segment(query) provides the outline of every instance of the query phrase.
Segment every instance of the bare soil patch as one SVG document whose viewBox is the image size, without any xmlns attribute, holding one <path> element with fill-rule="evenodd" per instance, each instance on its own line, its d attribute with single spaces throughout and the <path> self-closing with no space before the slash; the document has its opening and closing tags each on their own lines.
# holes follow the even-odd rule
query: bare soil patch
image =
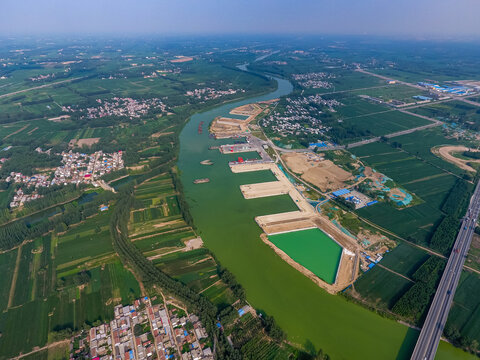
<svg viewBox="0 0 480 360">
<path fill-rule="evenodd" d="M 81 147 L 85 146 L 90 147 L 94 144 L 98 143 L 100 139 L 101 138 L 98 137 L 94 138 L 88 138 L 78 139 L 76 143 L 76 146 Z"/>
<path fill-rule="evenodd" d="M 162 136 L 171 135 L 169 134 L 174 134 L 174 132 L 172 131 L 170 132 L 158 132 L 151 135 L 152 138 L 157 138 Z"/>
<path fill-rule="evenodd" d="M 309 159 L 307 154 L 301 153 L 288 153 L 283 155 L 283 158 L 289 168 L 294 172 L 301 175 L 301 178 L 310 183 L 318 187 L 323 192 L 337 189 L 345 186 L 345 181 L 353 179 L 351 173 L 339 167 L 329 160 L 317 160 Z"/>
<path fill-rule="evenodd" d="M 193 60 L 193 57 L 182 56 L 178 56 L 176 59 L 170 60 L 170 62 L 175 63 L 179 63 L 188 62 Z"/>
</svg>

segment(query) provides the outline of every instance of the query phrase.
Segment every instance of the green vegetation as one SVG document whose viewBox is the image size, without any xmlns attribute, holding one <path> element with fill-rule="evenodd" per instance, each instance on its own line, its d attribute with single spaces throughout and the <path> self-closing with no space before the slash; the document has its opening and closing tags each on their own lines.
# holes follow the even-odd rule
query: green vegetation
<svg viewBox="0 0 480 360">
<path fill-rule="evenodd" d="M 443 207 L 448 194 L 457 182 L 458 178 L 453 175 L 449 164 L 435 157 L 430 151 L 430 138 L 432 134 L 435 141 L 449 141 L 431 131 L 423 131 L 416 134 L 403 135 L 395 139 L 402 144 L 402 148 L 394 148 L 385 143 L 375 143 L 352 149 L 353 153 L 359 157 L 362 161 L 391 178 L 403 188 L 421 198 L 423 202 L 401 210 L 385 203 L 361 209 L 357 213 L 361 216 L 409 240 L 427 245 L 437 226 L 444 217 Z"/>
<path fill-rule="evenodd" d="M 429 257 L 426 252 L 406 243 L 402 242 L 393 250 L 385 255 L 381 263 L 384 266 L 394 271 L 403 275 L 411 278 L 415 272 Z"/>
<path fill-rule="evenodd" d="M 464 180 L 458 179 L 455 185 L 451 190 L 442 207 L 442 211 L 451 216 L 455 218 L 463 217 L 469 202 L 473 189 L 472 184 L 468 183 Z"/>
<path fill-rule="evenodd" d="M 480 279 L 478 274 L 466 272 L 463 271 L 459 285 L 455 294 L 453 305 L 451 309 L 445 329 L 445 335 L 458 346 L 470 351 L 478 351 L 478 343 L 480 342 L 479 321 L 480 314 L 478 309 L 480 304 L 478 297 L 471 295 L 477 293 L 480 287 Z"/>
<path fill-rule="evenodd" d="M 454 218 L 450 216 L 446 216 L 441 222 L 438 226 L 433 235 L 430 241 L 430 245 L 433 249 L 437 250 L 442 253 L 447 254 L 451 248 L 454 242 L 459 229 L 459 222 Z"/>
<path fill-rule="evenodd" d="M 81 204 L 76 202 L 72 202 L 58 207 L 53 210 L 49 209 L 29 217 L 19 219 L 0 226 L 0 249 L 7 250 L 18 245 L 25 240 L 34 238 L 39 236 L 54 229 L 60 232 L 67 230 L 69 226 L 80 222 L 97 213 L 99 205 L 103 203 L 107 203 L 112 197 L 111 192 L 103 192 L 89 201 Z"/>
<path fill-rule="evenodd" d="M 452 101 L 416 108 L 414 111 L 419 114 L 439 119 L 443 121 L 455 122 L 471 130 L 478 131 L 480 130 L 480 109 L 476 106 L 459 101 Z"/>
<path fill-rule="evenodd" d="M 2 311 L 6 309 L 8 304 L 9 292 L 15 267 L 17 256 L 17 249 L 12 251 L 5 253 L 0 254 L 0 272 L 2 275 L 0 278 L 0 287 L 2 290 L 0 293 L 0 310 Z"/>
<path fill-rule="evenodd" d="M 425 317 L 428 310 L 428 306 L 434 294 L 444 268 L 446 264 L 445 260 L 435 257 L 431 257 L 413 274 L 413 278 L 416 282 L 395 304 L 392 309 L 396 313 L 405 318 L 415 323 L 417 323 Z"/>
<path fill-rule="evenodd" d="M 27 352 L 35 346 L 42 346 L 59 331 L 69 331 L 81 329 L 86 324 L 91 324 L 98 320 L 109 320 L 113 315 L 114 304 L 130 302 L 140 295 L 140 289 L 132 274 L 126 270 L 115 256 L 100 262 L 86 262 L 82 260 L 85 254 L 77 250 L 78 254 L 73 260 L 68 274 L 63 267 L 62 271 L 57 263 L 59 248 L 57 236 L 48 235 L 23 245 L 19 250 L 10 251 L 2 255 L 5 259 L 15 256 L 10 265 L 14 265 L 16 256 L 17 251 L 21 252 L 16 281 L 12 282 L 14 266 L 4 276 L 4 283 L 9 285 L 5 294 L 7 301 L 10 287 L 13 289 L 12 303 L 8 309 L 0 315 L 0 358 L 15 356 L 20 352 Z M 82 239 L 76 239 L 73 234 L 71 241 L 81 244 Z M 31 321 L 34 317 L 37 326 L 31 326 Z M 23 336 L 18 337 L 18 331 L 22 332 Z M 109 254 L 104 252 L 101 256 Z"/>
<path fill-rule="evenodd" d="M 469 151 L 465 151 L 461 154 L 466 157 L 468 158 L 475 159 L 480 159 L 480 152 Z"/>
<path fill-rule="evenodd" d="M 354 290 L 360 294 L 362 300 L 366 301 L 378 308 L 383 309 L 391 309 L 405 291 L 409 289 L 412 283 L 409 281 L 385 269 L 378 266 L 375 267 L 359 278 L 354 285 Z"/>
</svg>

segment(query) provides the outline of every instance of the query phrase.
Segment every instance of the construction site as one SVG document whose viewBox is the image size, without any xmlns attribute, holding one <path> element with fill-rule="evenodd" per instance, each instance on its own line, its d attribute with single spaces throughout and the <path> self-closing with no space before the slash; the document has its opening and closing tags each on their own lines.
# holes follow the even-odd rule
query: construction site
<svg viewBox="0 0 480 360">
<path fill-rule="evenodd" d="M 283 171 L 274 163 L 257 160 L 256 162 L 247 163 L 237 162 L 229 164 L 233 173 L 269 170 L 275 175 L 277 181 L 253 184 L 241 185 L 240 189 L 246 200 L 267 196 L 288 195 L 299 209 L 295 211 L 273 214 L 255 217 L 255 220 L 264 232 L 261 237 L 263 241 L 273 249 L 282 259 L 330 293 L 335 293 L 343 289 L 355 281 L 358 273 L 360 248 L 355 240 L 344 233 L 326 217 L 318 213 L 289 180 Z M 298 232 L 309 229 L 319 229 L 319 233 L 315 235 L 321 243 L 317 244 L 323 249 L 336 244 L 341 248 L 340 256 L 330 258 L 331 265 L 324 267 L 324 271 L 319 273 L 314 269 L 328 261 L 320 259 L 324 250 L 312 255 L 312 248 L 304 248 L 309 244 L 295 243 L 294 247 L 287 243 L 298 237 Z M 271 240 L 272 236 L 290 233 L 291 239 L 286 239 L 286 248 L 282 249 Z M 293 255 L 292 251 L 301 251 Z M 333 270 L 334 276 L 329 275 Z M 312 256 L 317 260 L 312 260 Z"/>
<path fill-rule="evenodd" d="M 210 133 L 213 134 L 216 139 L 220 139 L 233 137 L 249 133 L 248 125 L 258 116 L 263 112 L 268 112 L 268 103 L 254 103 L 237 107 L 230 111 L 230 115 L 237 115 L 246 117 L 246 119 L 242 119 L 226 117 L 218 117 L 214 119 L 210 126 Z"/>
</svg>

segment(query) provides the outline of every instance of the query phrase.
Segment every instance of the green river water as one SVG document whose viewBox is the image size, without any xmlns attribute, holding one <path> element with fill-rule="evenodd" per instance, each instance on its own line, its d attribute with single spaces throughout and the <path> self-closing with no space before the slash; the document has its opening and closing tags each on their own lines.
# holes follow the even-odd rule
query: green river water
<svg viewBox="0 0 480 360">
<path fill-rule="evenodd" d="M 208 137 L 208 125 L 215 117 L 228 114 L 231 109 L 244 104 L 277 98 L 292 91 L 291 83 L 282 79 L 274 78 L 278 83 L 277 90 L 269 94 L 219 106 L 211 110 L 193 115 L 182 131 L 180 137 L 180 152 L 178 165 L 181 172 L 181 178 L 196 226 L 207 247 L 213 251 L 223 266 L 227 267 L 245 288 L 249 302 L 256 308 L 272 315 L 287 334 L 290 341 L 309 348 L 322 349 L 334 359 L 408 359 L 414 346 L 418 332 L 391 320 L 383 318 L 376 314 L 339 296 L 330 295 L 278 257 L 260 238 L 261 230 L 254 220 L 255 216 L 294 210 L 296 206 L 288 195 L 245 200 L 239 189 L 239 185 L 275 180 L 272 173 L 265 171 L 237 174 L 231 172 L 227 162 L 239 156 L 221 154 L 218 150 L 208 150 L 209 146 L 230 143 L 234 140 L 215 140 Z M 442 341 L 436 359 L 470 359 L 469 355 Z M 193 179 L 210 177 L 210 183 L 193 184 Z M 215 163 L 210 166 L 201 165 L 200 161 L 210 159 Z M 204 121 L 203 134 L 197 134 L 200 121 Z M 252 158 L 255 154 L 242 153 L 244 159 Z"/>
</svg>

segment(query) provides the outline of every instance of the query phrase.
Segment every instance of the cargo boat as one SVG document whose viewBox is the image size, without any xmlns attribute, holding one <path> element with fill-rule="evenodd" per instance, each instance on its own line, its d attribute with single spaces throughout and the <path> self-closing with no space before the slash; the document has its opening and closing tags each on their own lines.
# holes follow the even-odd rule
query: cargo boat
<svg viewBox="0 0 480 360">
<path fill-rule="evenodd" d="M 193 182 L 194 184 L 207 183 L 211 180 L 208 178 L 203 178 L 201 179 L 195 179 Z"/>
</svg>

